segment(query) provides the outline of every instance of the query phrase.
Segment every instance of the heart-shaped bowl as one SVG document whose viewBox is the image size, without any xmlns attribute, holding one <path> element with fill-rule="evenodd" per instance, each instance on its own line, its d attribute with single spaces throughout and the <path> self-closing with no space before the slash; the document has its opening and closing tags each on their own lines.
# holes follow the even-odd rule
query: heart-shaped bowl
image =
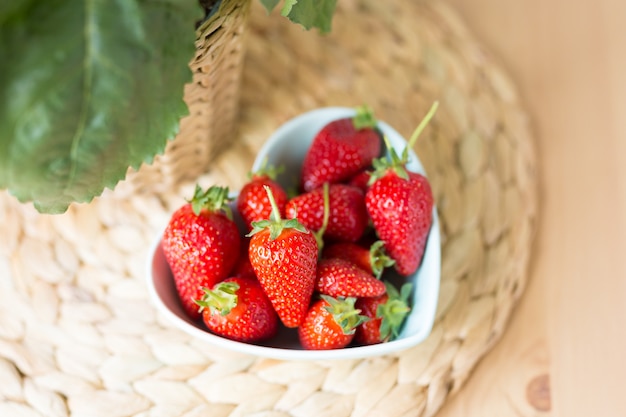
<svg viewBox="0 0 626 417">
<path fill-rule="evenodd" d="M 281 328 L 275 337 L 259 344 L 252 344 L 235 341 L 210 333 L 201 321 L 192 321 L 184 312 L 175 289 L 173 278 L 160 244 L 161 234 L 157 236 L 151 249 L 147 265 L 147 281 L 150 297 L 156 307 L 174 326 L 196 338 L 222 348 L 253 355 L 283 360 L 308 360 L 353 359 L 391 354 L 419 344 L 430 334 L 434 321 L 439 292 L 441 261 L 439 224 L 436 207 L 433 207 L 433 219 L 421 265 L 415 273 L 407 277 L 401 277 L 389 267 L 382 277 L 398 285 L 407 281 L 412 282 L 411 310 L 398 337 L 389 342 L 365 346 L 356 346 L 330 350 L 305 350 L 300 346 L 296 329 Z M 284 165 L 284 169 L 276 180 L 287 189 L 298 186 L 301 163 L 315 135 L 326 124 L 336 119 L 353 116 L 356 109 L 340 107 L 326 107 L 304 113 L 286 122 L 271 135 L 259 152 L 252 167 L 252 171 L 258 170 L 265 161 L 275 166 Z M 405 149 L 407 142 L 401 135 L 385 122 L 378 120 L 378 127 L 399 154 Z M 419 159 L 410 149 L 407 169 L 426 175 Z M 241 219 L 233 209 L 235 219 L 243 230 Z"/>
</svg>

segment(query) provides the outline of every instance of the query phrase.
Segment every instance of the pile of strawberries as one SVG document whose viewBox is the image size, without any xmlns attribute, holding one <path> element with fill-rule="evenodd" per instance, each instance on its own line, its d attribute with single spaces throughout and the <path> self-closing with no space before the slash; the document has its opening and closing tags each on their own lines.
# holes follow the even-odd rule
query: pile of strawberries
<svg viewBox="0 0 626 417">
<path fill-rule="evenodd" d="M 402 155 L 398 155 L 382 135 L 370 110 L 365 107 L 359 108 L 355 117 L 335 120 L 324 126 L 315 137 L 302 163 L 299 191 L 290 194 L 275 180 L 276 170 L 271 165 L 253 174 L 233 202 L 226 187 L 213 186 L 206 190 L 197 187 L 193 199 L 174 212 L 162 238 L 162 248 L 173 275 L 182 306 L 191 319 L 203 321 L 209 331 L 230 339 L 252 343 L 272 338 L 281 326 L 296 328 L 303 349 L 332 349 L 385 342 L 397 336 L 409 310 L 410 282 L 397 287 L 382 279 L 384 269 L 394 268 L 401 277 L 413 274 L 420 265 L 432 221 L 433 197 L 429 183 L 423 175 L 406 170 L 408 151 L 436 109 L 436 103 L 413 134 Z M 238 227 L 231 210 L 236 210 L 243 221 Z"/>
</svg>

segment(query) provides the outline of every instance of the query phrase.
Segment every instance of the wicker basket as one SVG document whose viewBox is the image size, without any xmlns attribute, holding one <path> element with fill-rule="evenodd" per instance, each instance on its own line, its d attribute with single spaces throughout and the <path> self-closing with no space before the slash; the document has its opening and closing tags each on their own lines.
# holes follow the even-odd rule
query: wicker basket
<svg viewBox="0 0 626 417">
<path fill-rule="evenodd" d="M 189 115 L 181 119 L 180 130 L 176 137 L 168 143 L 163 154 L 156 156 L 152 164 L 145 164 L 136 172 L 132 170 L 128 173 L 127 179 L 117 187 L 130 192 L 166 192 L 184 180 L 195 178 L 207 170 L 210 162 L 232 142 L 239 101 L 242 69 L 245 50 L 244 40 L 251 0 L 222 0 L 218 10 L 197 28 L 196 53 L 189 65 L 193 73 L 193 81 L 184 87 L 184 98 L 189 110 Z"/>
<path fill-rule="evenodd" d="M 499 341 L 525 288 L 534 251 L 532 244 L 540 213 L 537 164 L 532 127 L 513 82 L 491 54 L 472 35 L 459 16 L 442 2 L 414 1 L 343 0 L 337 3 L 336 25 L 327 38 L 313 35 L 283 19 L 268 19 L 259 1 L 252 1 L 236 133 L 239 142 L 206 165 L 205 185 L 219 184 L 240 190 L 255 155 L 275 128 L 293 116 L 316 107 L 369 103 L 380 117 L 407 137 L 435 98 L 441 99 L 438 113 L 415 146 L 433 186 L 442 232 L 442 277 L 435 326 L 424 343 L 394 354 L 359 360 L 317 361 L 280 361 L 244 355 L 209 345 L 174 328 L 150 303 L 145 283 L 145 265 L 152 244 L 173 212 L 193 191 L 196 179 L 184 181 L 161 194 L 107 192 L 89 204 L 73 205 L 63 215 L 43 215 L 0 191 L 0 416 L 105 417 L 232 417 L 239 416 L 290 417 L 433 417 L 449 397 L 461 390 L 480 359 Z M 207 119 L 223 117 L 221 103 L 208 114 Z M 174 156 L 188 171 L 193 162 Z M 201 138 L 219 138 L 214 130 Z M 193 66 L 203 66 L 201 57 Z"/>
</svg>

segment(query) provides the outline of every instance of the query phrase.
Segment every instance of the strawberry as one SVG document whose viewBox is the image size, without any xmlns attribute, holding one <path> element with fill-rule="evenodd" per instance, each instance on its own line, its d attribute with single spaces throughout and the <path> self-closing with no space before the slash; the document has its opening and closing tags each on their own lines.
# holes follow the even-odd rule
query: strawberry
<svg viewBox="0 0 626 417">
<path fill-rule="evenodd" d="M 272 214 L 269 220 L 253 222 L 253 229 L 250 233 L 249 258 L 258 279 L 284 325 L 291 328 L 299 326 L 306 315 L 314 288 L 316 277 L 316 268 L 318 256 L 318 245 L 314 234 L 295 219 L 282 220 L 271 191 L 267 186 L 266 191 L 272 207 Z"/>
<path fill-rule="evenodd" d="M 398 336 L 401 327 L 410 310 L 408 299 L 411 291 L 411 283 L 404 284 L 400 293 L 390 282 L 385 282 L 386 289 L 386 293 L 378 297 L 360 298 L 355 303 L 356 308 L 362 310 L 360 311 L 371 320 L 365 322 L 356 328 L 355 336 L 354 340 L 359 344 L 366 345 L 375 344 L 392 340 Z"/>
<path fill-rule="evenodd" d="M 193 198 L 173 213 L 163 235 L 161 245 L 166 259 L 172 272 L 177 291 L 185 312 L 194 320 L 200 317 L 199 309 L 195 301 L 203 296 L 203 287 L 211 287 L 216 283 L 228 277 L 238 257 L 231 255 L 240 251 L 240 235 L 236 224 L 232 219 L 228 204 L 228 188 L 214 186 L 204 191 L 197 185 Z"/>
<path fill-rule="evenodd" d="M 268 186 L 272 191 L 275 200 L 281 214 L 283 216 L 288 199 L 287 194 L 283 187 L 275 181 L 277 175 L 281 169 L 275 169 L 272 165 L 263 164 L 262 168 L 255 172 L 250 174 L 250 179 L 242 188 L 237 198 L 236 205 L 238 211 L 241 215 L 247 227 L 248 232 L 252 229 L 251 222 L 262 220 L 269 218 L 272 209 L 265 191 L 264 186 Z"/>
<path fill-rule="evenodd" d="M 249 259 L 249 238 L 244 236 L 243 236 L 241 240 L 240 251 L 239 256 L 231 273 L 231 276 L 238 277 L 246 277 L 251 278 L 256 280 L 256 276 Z"/>
<path fill-rule="evenodd" d="M 347 184 L 354 186 L 360 189 L 365 193 L 367 190 L 371 174 L 371 170 L 369 169 L 364 169 L 360 171 L 346 181 Z"/>
<path fill-rule="evenodd" d="M 379 238 L 383 241 L 391 258 L 395 260 L 395 268 L 402 275 L 407 276 L 416 271 L 421 262 L 432 220 L 432 214 L 433 200 L 431 188 L 426 178 L 420 174 L 408 172 L 408 179 L 402 178 L 394 172 L 390 172 L 373 184 L 366 196 L 366 204 Z"/>
<path fill-rule="evenodd" d="M 416 271 L 421 262 L 432 220 L 433 196 L 429 182 L 423 175 L 406 170 L 406 164 L 408 160 L 408 151 L 434 113 L 437 107 L 436 103 L 418 127 L 403 152 L 401 159 L 388 144 L 389 157 L 374 160 L 375 170 L 370 179 L 370 186 L 365 196 L 365 203 L 376 233 L 384 243 L 387 252 L 391 258 L 395 260 L 395 269 L 402 275 L 409 275 Z"/>
<path fill-rule="evenodd" d="M 354 308 L 356 298 L 335 298 L 325 295 L 321 295 L 321 298 L 313 303 L 300 327 L 298 329 L 298 335 L 302 347 L 308 350 L 317 350 L 336 349 L 346 347 L 354 339 L 355 329 L 367 319 L 365 316 L 359 315 L 360 311 Z"/>
<path fill-rule="evenodd" d="M 376 128 L 377 122 L 369 108 L 364 106 L 357 108 L 356 116 L 335 120 L 325 125 L 315 136 L 303 160 L 301 175 L 301 183 L 303 190 L 308 191 L 318 188 L 325 182 L 334 183 L 340 182 L 352 176 L 364 168 L 370 166 L 373 159 L 379 156 L 381 149 L 381 138 Z"/>
<path fill-rule="evenodd" d="M 329 201 L 328 222 L 322 236 L 331 240 L 356 241 L 362 236 L 368 225 L 369 220 L 365 204 L 363 192 L 357 188 L 344 184 L 330 184 L 329 189 Z M 299 195 L 289 200 L 285 209 L 286 217 L 296 217 L 307 228 L 314 231 L 320 230 L 324 224 L 325 207 L 324 200 L 324 186 Z"/>
<path fill-rule="evenodd" d="M 276 334 L 278 327 L 278 317 L 265 293 L 257 281 L 244 278 L 230 277 L 215 285 L 212 289 L 204 288 L 204 296 L 196 302 L 201 307 L 202 318 L 208 329 L 214 333 L 227 338 L 244 342 L 255 342 L 272 337 Z"/>
<path fill-rule="evenodd" d="M 384 251 L 384 242 L 377 241 L 371 245 L 369 249 L 357 243 L 351 242 L 338 242 L 334 243 L 329 246 L 324 247 L 322 257 L 325 258 L 339 258 L 344 259 L 353 263 L 360 268 L 379 279 L 384 269 L 391 266 L 395 263 Z"/>
<path fill-rule="evenodd" d="M 324 259 L 318 262 L 316 289 L 319 293 L 329 295 L 333 297 L 343 296 L 344 297 L 376 297 L 384 294 L 386 290 L 384 283 L 351 262 L 344 259 L 336 258 Z"/>
</svg>

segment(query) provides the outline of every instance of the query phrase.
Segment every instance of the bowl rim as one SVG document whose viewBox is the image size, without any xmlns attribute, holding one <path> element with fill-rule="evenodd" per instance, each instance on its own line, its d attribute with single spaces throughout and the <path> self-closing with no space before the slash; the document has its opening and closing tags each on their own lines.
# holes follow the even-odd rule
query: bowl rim
<svg viewBox="0 0 626 417">
<path fill-rule="evenodd" d="M 398 339 L 383 343 L 361 346 L 352 346 L 340 349 L 326 350 L 311 350 L 264 346 L 231 340 L 197 327 L 179 316 L 168 308 L 157 288 L 154 270 L 159 253 L 161 240 L 165 226 L 151 244 L 146 270 L 148 293 L 153 305 L 176 327 L 190 335 L 215 346 L 240 353 L 282 360 L 316 360 L 357 359 L 390 354 L 410 348 L 424 341 L 432 331 L 438 303 L 441 275 L 441 242 L 437 206 L 434 204 L 432 222 L 422 263 L 416 272 L 415 280 L 430 276 L 421 292 L 414 288 L 412 304 L 416 305 L 418 295 L 420 304 L 419 317 L 420 326 L 414 334 L 403 336 L 406 324 Z M 323 107 L 305 112 L 285 122 L 272 133 L 260 149 L 251 169 L 258 169 L 263 162 L 263 158 L 278 142 L 286 134 L 304 122 L 316 121 L 320 126 L 330 120 L 355 114 L 356 109 L 345 107 Z M 406 139 L 384 121 L 378 120 L 378 127 L 387 136 L 394 147 L 403 141 L 406 145 Z M 414 151 L 410 148 L 408 168 L 414 171 L 426 175 L 420 160 Z M 427 295 L 422 292 L 427 289 Z"/>
</svg>

